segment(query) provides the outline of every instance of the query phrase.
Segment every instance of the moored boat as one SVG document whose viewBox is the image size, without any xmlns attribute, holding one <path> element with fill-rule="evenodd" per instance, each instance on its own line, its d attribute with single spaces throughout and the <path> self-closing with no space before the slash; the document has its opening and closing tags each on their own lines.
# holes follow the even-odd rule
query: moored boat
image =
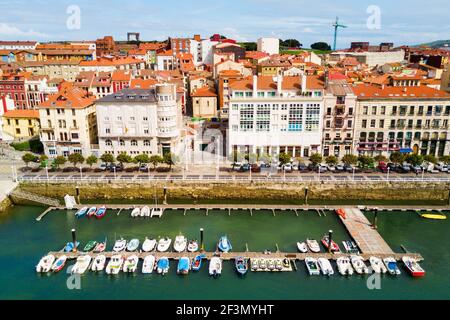
<svg viewBox="0 0 450 320">
<path fill-rule="evenodd" d="M 155 250 L 157 243 L 158 242 L 154 239 L 150 239 L 146 238 L 142 245 L 142 251 L 145 252 L 150 252 Z"/>
<path fill-rule="evenodd" d="M 359 254 L 359 250 L 357 245 L 352 241 L 342 241 L 343 246 L 347 253 L 354 254 Z"/>
<path fill-rule="evenodd" d="M 322 239 L 321 241 L 323 245 L 326 249 L 328 252 L 330 243 L 329 239 L 329 236 L 327 235 L 325 235 Z M 340 249 L 337 243 L 332 240 L 331 241 L 331 252 L 335 253 L 339 253 L 340 251 Z"/>
<path fill-rule="evenodd" d="M 384 259 L 383 260 L 383 261 L 388 271 L 391 275 L 400 275 L 401 273 L 400 269 L 399 269 L 396 261 L 393 257 L 389 257 Z"/>
<path fill-rule="evenodd" d="M 138 239 L 132 239 L 127 245 L 126 251 L 127 250 L 128 252 L 132 252 L 136 251 L 139 247 L 140 242 L 139 241 Z"/>
<path fill-rule="evenodd" d="M 410 257 L 405 256 L 405 257 L 402 258 L 402 260 L 409 273 L 414 277 L 421 277 L 425 276 L 425 271 L 419 264 L 416 260 Z"/>
<path fill-rule="evenodd" d="M 218 257 L 214 257 L 210 260 L 209 269 L 209 275 L 215 277 L 220 276 L 222 271 L 222 260 Z"/>
<path fill-rule="evenodd" d="M 243 257 L 237 257 L 235 260 L 235 267 L 238 274 L 243 275 L 247 274 L 248 270 L 248 259 Z"/>
<path fill-rule="evenodd" d="M 368 274 L 369 272 L 369 270 L 362 257 L 355 255 L 354 255 L 350 257 L 350 260 L 353 267 L 357 274 Z"/>
<path fill-rule="evenodd" d="M 232 246 L 230 241 L 229 240 L 227 236 L 222 236 L 219 240 L 218 245 L 218 249 L 223 252 L 226 253 L 231 251 L 232 250 Z"/>
<path fill-rule="evenodd" d="M 321 271 L 323 275 L 330 276 L 334 274 L 334 271 L 332 266 L 329 260 L 325 258 L 319 258 L 318 260 L 318 264 Z"/>
<path fill-rule="evenodd" d="M 106 238 L 104 242 L 97 243 L 97 244 L 94 250 L 94 253 L 101 253 L 105 251 L 106 249 L 107 239 L 106 241 Z"/>
<path fill-rule="evenodd" d="M 106 269 L 106 273 L 112 275 L 118 275 L 122 267 L 124 261 L 122 256 L 121 255 L 117 255 L 112 257 L 107 265 Z"/>
<path fill-rule="evenodd" d="M 141 210 L 140 215 L 140 217 L 150 217 L 151 211 L 149 207 L 148 206 L 144 206 Z"/>
<path fill-rule="evenodd" d="M 97 219 L 101 219 L 105 217 L 106 215 L 106 210 L 107 212 L 106 206 L 103 206 L 101 207 L 96 211 L 95 216 Z"/>
<path fill-rule="evenodd" d="M 92 259 L 91 256 L 87 255 L 83 255 L 78 257 L 76 262 L 72 269 L 72 274 L 78 274 L 80 275 L 85 273 L 89 267 Z"/>
<path fill-rule="evenodd" d="M 93 251 L 96 247 L 97 246 L 97 242 L 95 241 L 89 241 L 85 246 L 83 250 L 85 252 L 89 252 Z"/>
<path fill-rule="evenodd" d="M 320 253 L 320 247 L 318 242 L 316 241 L 318 240 L 311 239 L 307 239 L 307 245 L 310 251 L 314 253 Z"/>
<path fill-rule="evenodd" d="M 169 238 L 162 238 L 158 241 L 157 250 L 157 251 L 162 252 L 167 252 L 170 247 L 172 240 Z"/>
<path fill-rule="evenodd" d="M 173 246 L 173 248 L 176 252 L 180 253 L 186 251 L 187 245 L 187 240 L 184 236 L 180 234 L 181 235 L 176 236 Z"/>
<path fill-rule="evenodd" d="M 121 252 L 125 250 L 127 245 L 127 241 L 124 239 L 122 238 L 116 241 L 114 246 L 113 249 L 114 252 Z"/>
<path fill-rule="evenodd" d="M 428 213 L 420 214 L 421 217 L 425 219 L 434 220 L 447 220 L 447 216 L 444 214 L 437 214 L 430 212 L 432 213 Z"/>
<path fill-rule="evenodd" d="M 91 271 L 96 272 L 103 271 L 105 268 L 106 261 L 106 257 L 107 256 L 99 254 L 101 255 L 97 255 L 94 259 L 91 267 Z"/>
<path fill-rule="evenodd" d="M 193 271 L 198 271 L 200 270 L 202 265 L 202 261 L 205 257 L 202 253 L 201 255 L 197 255 L 193 260 L 192 263 L 192 267 L 191 267 Z"/>
<path fill-rule="evenodd" d="M 283 269 L 283 260 L 281 259 L 276 259 L 274 260 L 275 264 L 275 270 L 280 271 L 284 270 Z"/>
<path fill-rule="evenodd" d="M 41 258 L 41 259 L 36 267 L 36 272 L 41 273 L 45 273 L 50 272 L 54 262 L 55 262 L 56 257 L 52 255 L 48 255 Z"/>
<path fill-rule="evenodd" d="M 387 269 L 380 258 L 372 256 L 369 260 L 371 267 L 374 273 L 378 273 L 378 274 L 387 272 Z"/>
<path fill-rule="evenodd" d="M 72 252 L 77 248 L 79 247 L 80 243 L 81 242 L 77 241 L 75 246 L 73 242 L 68 242 L 64 248 L 63 247 L 63 251 L 67 253 Z"/>
<path fill-rule="evenodd" d="M 188 252 L 197 252 L 199 250 L 199 246 L 197 241 L 195 240 L 191 240 L 191 242 L 190 240 L 187 248 Z"/>
<path fill-rule="evenodd" d="M 138 208 L 134 208 L 131 214 L 131 217 L 135 218 L 140 216 L 141 212 L 141 209 L 137 207 Z"/>
<path fill-rule="evenodd" d="M 145 274 L 152 274 L 155 267 L 155 258 L 153 255 L 149 255 L 145 257 L 144 260 L 142 268 L 142 273 Z"/>
<path fill-rule="evenodd" d="M 187 275 L 189 272 L 191 264 L 190 259 L 187 257 L 181 257 L 178 263 L 177 270 L 177 274 L 182 275 Z"/>
<path fill-rule="evenodd" d="M 251 259 L 251 267 L 252 271 L 257 271 L 259 268 L 259 260 L 255 258 Z"/>
<path fill-rule="evenodd" d="M 306 243 L 304 242 L 297 242 L 297 248 L 299 252 L 303 253 L 307 253 L 308 251 L 308 247 Z"/>
<path fill-rule="evenodd" d="M 97 211 L 97 208 L 96 207 L 92 207 L 88 210 L 87 215 L 87 217 L 90 218 L 94 216 Z"/>
<path fill-rule="evenodd" d="M 305 262 L 309 275 L 320 275 L 320 270 L 316 259 L 309 257 L 308 256 L 305 260 Z"/>
<path fill-rule="evenodd" d="M 123 267 L 123 272 L 126 273 L 134 273 L 136 270 L 138 266 L 139 258 L 135 255 L 131 255 L 133 256 L 129 256 L 124 262 Z"/>
<path fill-rule="evenodd" d="M 59 272 L 64 268 L 67 261 L 67 256 L 63 255 L 56 260 L 52 266 L 51 270 L 55 273 Z"/>
<path fill-rule="evenodd" d="M 89 209 L 88 207 L 84 207 L 82 208 L 75 213 L 75 217 L 79 219 L 80 219 L 86 216 Z"/>
<path fill-rule="evenodd" d="M 158 260 L 157 265 L 157 273 L 160 274 L 164 275 L 168 273 L 170 266 L 169 259 L 166 257 L 162 257 Z"/>
<path fill-rule="evenodd" d="M 337 265 L 339 273 L 344 276 L 347 275 L 351 275 L 355 272 L 354 271 L 349 258 L 347 257 L 341 257 L 337 259 Z"/>
</svg>

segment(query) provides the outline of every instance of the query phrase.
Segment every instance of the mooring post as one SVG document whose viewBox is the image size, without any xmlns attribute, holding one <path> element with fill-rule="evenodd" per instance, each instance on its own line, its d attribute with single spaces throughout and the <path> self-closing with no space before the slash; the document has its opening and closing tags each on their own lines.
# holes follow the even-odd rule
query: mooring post
<svg viewBox="0 0 450 320">
<path fill-rule="evenodd" d="M 332 237 L 333 231 L 331 230 L 329 230 L 329 238 L 328 249 L 329 253 L 332 253 Z"/>
<path fill-rule="evenodd" d="M 378 208 L 375 208 L 374 220 L 373 223 L 372 227 L 375 229 L 377 229 L 378 212 Z"/>
<path fill-rule="evenodd" d="M 76 229 L 73 229 L 71 230 L 72 234 L 72 238 L 74 247 L 73 248 L 73 252 L 77 252 L 77 248 L 76 233 Z"/>
<path fill-rule="evenodd" d="M 164 205 L 167 205 L 168 204 L 167 199 L 167 187 L 164 187 Z"/>
<path fill-rule="evenodd" d="M 200 230 L 201 247 L 201 252 L 204 252 L 204 230 L 202 227 Z"/>
<path fill-rule="evenodd" d="M 76 192 L 77 200 L 78 204 L 81 204 L 80 197 L 80 191 L 79 186 L 76 186 Z"/>
<path fill-rule="evenodd" d="M 309 191 L 307 186 L 305 189 L 305 205 L 308 205 L 308 191 Z"/>
</svg>

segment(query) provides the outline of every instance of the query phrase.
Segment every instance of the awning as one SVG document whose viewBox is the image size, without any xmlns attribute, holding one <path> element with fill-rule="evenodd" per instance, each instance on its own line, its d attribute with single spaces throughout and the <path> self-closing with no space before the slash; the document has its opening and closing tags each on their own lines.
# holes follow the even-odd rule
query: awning
<svg viewBox="0 0 450 320">
<path fill-rule="evenodd" d="M 399 152 L 402 153 L 412 153 L 413 151 L 413 149 L 409 148 L 402 148 L 404 149 L 400 149 Z"/>
</svg>

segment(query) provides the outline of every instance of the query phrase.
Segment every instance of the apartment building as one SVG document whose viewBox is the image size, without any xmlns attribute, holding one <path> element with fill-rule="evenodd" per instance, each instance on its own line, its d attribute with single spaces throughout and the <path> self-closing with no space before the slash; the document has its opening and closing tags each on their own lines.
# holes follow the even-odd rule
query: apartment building
<svg viewBox="0 0 450 320">
<path fill-rule="evenodd" d="M 442 74 L 441 81 L 441 89 L 446 91 L 450 93 L 450 63 L 449 61 L 446 65 Z"/>
<path fill-rule="evenodd" d="M 63 156 L 67 156 L 73 153 L 79 153 L 86 157 L 96 152 L 98 142 L 97 135 L 97 122 L 94 102 L 94 98 L 87 95 L 86 91 L 74 86 L 71 83 L 63 82 L 58 93 L 49 97 L 49 99 L 38 106 L 41 128 L 40 137 L 43 144 L 45 154 L 50 157 Z"/>
<path fill-rule="evenodd" d="M 280 40 L 277 38 L 259 38 L 257 42 L 257 50 L 261 52 L 264 52 L 270 55 L 279 54 L 280 52 Z"/>
<path fill-rule="evenodd" d="M 81 72 L 85 71 L 102 72 L 113 72 L 117 70 L 130 71 L 134 75 L 138 75 L 141 69 L 145 69 L 145 61 L 144 61 L 130 57 L 105 57 L 97 59 L 96 61 L 81 61 L 79 65 L 79 71 Z"/>
<path fill-rule="evenodd" d="M 66 81 L 74 81 L 79 72 L 79 61 L 63 60 L 48 60 L 46 61 L 34 61 L 22 62 L 18 63 L 25 71 L 30 73 L 36 76 L 46 76 L 50 79 L 62 79 Z"/>
<path fill-rule="evenodd" d="M 34 50 L 39 43 L 34 41 L 0 41 L 0 50 Z"/>
<path fill-rule="evenodd" d="M 231 94 L 229 116 L 229 137 L 228 142 L 229 152 L 238 151 L 243 153 L 270 154 L 277 155 L 283 152 L 287 153 L 294 157 L 309 157 L 312 153 L 321 152 L 323 122 L 324 92 L 324 82 L 315 76 L 284 77 L 280 75 L 275 77 L 254 76 L 229 83 Z"/>
<path fill-rule="evenodd" d="M 412 86 L 392 86 L 362 84 L 351 86 L 357 98 L 355 133 L 355 152 L 372 156 L 381 155 L 389 156 L 394 151 L 409 153 L 413 152 L 425 155 L 431 154 L 437 156 L 448 155 L 450 151 L 450 129 L 449 125 L 450 113 L 450 95 L 444 91 L 437 90 L 424 85 Z"/>
<path fill-rule="evenodd" d="M 181 107 L 179 109 L 176 85 L 170 84 L 156 84 L 154 89 L 125 89 L 96 101 L 100 154 L 109 153 L 115 155 L 125 152 L 133 156 L 141 154 L 163 154 L 167 152 L 176 152 L 182 124 Z"/>
<path fill-rule="evenodd" d="M 201 88 L 197 88 L 191 93 L 191 97 L 193 113 L 193 117 L 200 118 L 207 118 L 209 119 L 217 117 L 217 94 L 214 88 L 206 86 Z"/>
<path fill-rule="evenodd" d="M 40 126 L 39 123 L 39 112 L 36 110 L 12 110 L 7 112 L 3 114 L 2 125 L 2 130 L 3 136 L 5 140 L 11 139 L 12 140 L 19 141 L 28 140 L 38 135 Z"/>
</svg>

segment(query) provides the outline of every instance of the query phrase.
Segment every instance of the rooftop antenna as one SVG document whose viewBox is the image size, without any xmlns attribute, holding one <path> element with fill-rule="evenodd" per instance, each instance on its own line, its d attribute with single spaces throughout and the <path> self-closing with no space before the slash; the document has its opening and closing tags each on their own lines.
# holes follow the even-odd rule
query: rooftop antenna
<svg viewBox="0 0 450 320">
<path fill-rule="evenodd" d="M 332 25 L 335 29 L 334 34 L 334 40 L 333 51 L 336 51 L 337 38 L 338 28 L 348 28 L 347 26 L 340 24 L 339 23 L 339 19 L 340 18 L 336 17 L 336 22 Z"/>
</svg>

